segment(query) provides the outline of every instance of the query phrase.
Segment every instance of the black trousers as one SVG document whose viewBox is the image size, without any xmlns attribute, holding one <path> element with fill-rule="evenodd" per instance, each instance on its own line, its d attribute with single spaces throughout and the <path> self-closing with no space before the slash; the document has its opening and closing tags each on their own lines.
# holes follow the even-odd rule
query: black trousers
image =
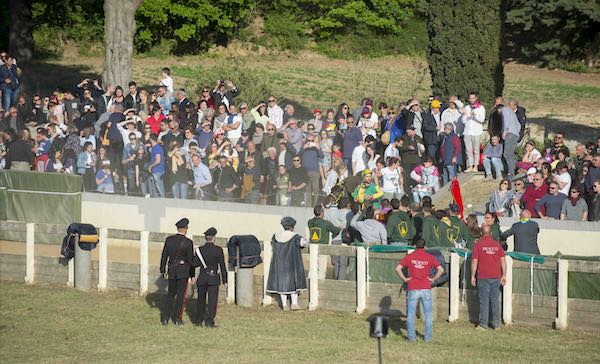
<svg viewBox="0 0 600 364">
<path fill-rule="evenodd" d="M 214 325 L 214 321 L 216 314 L 219 289 L 219 285 L 202 285 L 198 287 L 197 315 L 197 323 L 202 323 L 203 321 L 208 325 Z"/>
<path fill-rule="evenodd" d="M 165 306 L 164 306 L 161 319 L 172 319 L 177 318 L 181 321 L 184 310 L 184 301 L 186 293 L 188 278 L 182 279 L 168 279 L 168 293 L 165 299 Z M 173 302 L 175 299 L 175 311 L 176 317 L 173 317 Z"/>
</svg>

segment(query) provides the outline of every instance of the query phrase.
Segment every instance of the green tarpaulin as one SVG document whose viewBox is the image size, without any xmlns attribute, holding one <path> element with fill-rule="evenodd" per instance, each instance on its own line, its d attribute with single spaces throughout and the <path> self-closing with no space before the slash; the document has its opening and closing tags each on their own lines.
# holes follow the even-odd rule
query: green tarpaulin
<svg viewBox="0 0 600 364">
<path fill-rule="evenodd" d="M 52 173 L 43 173 L 1 170 L 0 175 L 0 219 L 28 222 L 58 224 L 67 224 L 81 221 L 81 202 L 82 176 Z"/>
</svg>

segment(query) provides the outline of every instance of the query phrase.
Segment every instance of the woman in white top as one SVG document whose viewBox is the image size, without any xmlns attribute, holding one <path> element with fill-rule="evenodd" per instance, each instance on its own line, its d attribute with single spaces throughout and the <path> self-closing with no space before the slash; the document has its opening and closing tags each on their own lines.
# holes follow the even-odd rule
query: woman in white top
<svg viewBox="0 0 600 364">
<path fill-rule="evenodd" d="M 538 159 L 542 157 L 540 152 L 536 148 L 534 141 L 527 141 L 525 147 L 525 151 L 522 160 L 516 164 L 519 170 L 519 173 L 523 173 L 527 172 L 530 168 L 534 166 Z"/>
<path fill-rule="evenodd" d="M 381 170 L 382 180 L 381 188 L 384 193 L 383 198 L 390 200 L 394 198 L 399 199 L 404 195 L 403 184 L 402 169 L 400 165 L 400 158 L 392 157 L 388 159 L 387 166 Z"/>
<path fill-rule="evenodd" d="M 375 170 L 377 166 L 377 161 L 379 160 L 380 156 L 377 154 L 373 145 L 370 144 L 366 146 L 365 155 L 364 159 L 366 160 L 366 165 L 367 169 L 371 170 Z"/>
<path fill-rule="evenodd" d="M 464 105 L 456 96 L 451 96 L 449 99 L 448 107 L 442 112 L 441 117 L 441 124 L 444 125 L 447 123 L 452 123 L 454 126 L 454 130 L 457 135 L 461 136 L 464 130 L 464 125 L 461 118 L 462 114 L 461 109 L 463 109 Z"/>
<path fill-rule="evenodd" d="M 334 158 L 332 162 L 332 168 L 329 170 L 325 179 L 323 182 L 323 186 L 322 191 L 324 196 L 329 195 L 334 186 L 341 182 L 348 177 L 348 171 L 342 160 L 338 158 Z"/>
</svg>

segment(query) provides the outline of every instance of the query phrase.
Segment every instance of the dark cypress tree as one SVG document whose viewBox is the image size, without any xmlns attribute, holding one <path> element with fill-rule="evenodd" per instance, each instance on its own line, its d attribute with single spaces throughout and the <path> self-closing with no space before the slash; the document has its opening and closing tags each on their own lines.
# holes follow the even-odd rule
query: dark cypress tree
<svg viewBox="0 0 600 364">
<path fill-rule="evenodd" d="M 502 46 L 502 11 L 501 6 L 502 0 L 427 0 L 427 28 L 430 42 L 427 57 L 432 78 L 432 92 L 446 97 L 456 95 L 464 99 L 470 90 L 478 92 L 480 101 L 489 106 L 497 95 L 501 95 L 504 87 L 504 76 L 501 52 Z"/>
</svg>

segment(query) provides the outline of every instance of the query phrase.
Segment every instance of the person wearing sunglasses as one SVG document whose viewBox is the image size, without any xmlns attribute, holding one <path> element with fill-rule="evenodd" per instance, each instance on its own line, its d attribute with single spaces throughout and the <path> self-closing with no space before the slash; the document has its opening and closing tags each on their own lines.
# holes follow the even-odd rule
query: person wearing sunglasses
<svg viewBox="0 0 600 364">
<path fill-rule="evenodd" d="M 582 197 L 581 189 L 578 185 L 570 189 L 568 198 L 564 200 L 562 206 L 560 216 L 560 220 L 584 221 L 588 221 L 588 206 L 586 202 Z"/>
<path fill-rule="evenodd" d="M 549 185 L 548 193 L 535 203 L 535 209 L 539 216 L 543 219 L 560 219 L 560 216 L 563 203 L 568 197 L 560 192 L 558 183 L 552 181 Z M 540 210 L 543 205 L 545 207 L 545 211 Z"/>
<path fill-rule="evenodd" d="M 558 158 L 558 152 L 562 150 L 563 151 L 564 151 L 566 156 L 570 156 L 569 149 L 564 143 L 564 132 L 560 131 L 556 132 L 553 145 L 551 147 L 551 154 L 555 159 Z"/>
<path fill-rule="evenodd" d="M 542 172 L 537 172 L 533 175 L 532 184 L 528 186 L 520 200 L 522 206 L 526 209 L 530 211 L 531 217 L 537 218 L 540 217 L 537 212 L 535 207 L 537 202 L 548 193 L 548 186 L 545 182 Z M 541 204 L 540 209 L 541 213 L 545 213 L 545 206 Z"/>
<path fill-rule="evenodd" d="M 273 96 L 269 96 L 267 102 L 267 115 L 269 116 L 270 122 L 274 124 L 278 130 L 282 128 L 283 122 L 283 110 L 277 103 L 277 99 Z"/>
</svg>

